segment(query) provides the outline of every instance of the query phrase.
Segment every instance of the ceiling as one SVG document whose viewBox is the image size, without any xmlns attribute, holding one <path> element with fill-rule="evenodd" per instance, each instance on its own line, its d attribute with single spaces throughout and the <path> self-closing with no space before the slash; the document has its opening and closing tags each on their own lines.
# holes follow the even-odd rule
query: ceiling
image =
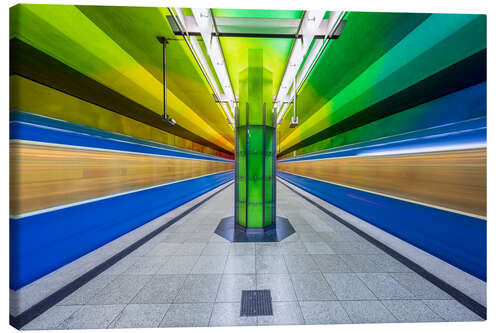
<svg viewBox="0 0 500 333">
<path fill-rule="evenodd" d="M 172 15 L 168 8 L 140 7 L 46 5 L 21 5 L 12 8 L 20 12 L 11 22 L 11 38 L 16 38 L 47 54 L 91 79 L 159 115 L 163 114 L 162 63 L 162 46 L 155 37 L 164 35 L 169 41 L 166 47 L 167 61 L 167 111 L 182 128 L 226 151 L 233 151 L 233 127 L 228 121 L 220 105 L 214 101 L 213 92 L 193 54 L 182 36 L 174 33 L 168 17 Z M 330 40 L 299 91 L 297 109 L 300 123 L 297 128 L 288 128 L 292 112 L 286 112 L 278 131 L 281 152 L 294 149 L 320 133 L 379 102 L 429 77 L 485 48 L 486 44 L 485 35 L 477 34 L 485 25 L 485 18 L 481 15 L 381 13 L 349 12 L 344 18 L 347 22 L 340 38 Z M 265 65 L 273 74 L 273 94 L 277 94 L 295 39 L 288 35 L 298 28 L 305 11 L 269 10 L 211 9 L 219 31 L 230 35 L 218 36 L 233 92 L 239 94 L 238 75 L 246 66 L 248 48 L 262 48 L 267 56 Z M 196 37 L 212 71 L 214 66 L 210 61 L 202 37 Z M 191 9 L 183 9 L 184 16 L 193 16 Z M 235 36 L 230 33 L 247 33 L 247 37 Z M 272 39 L 261 34 L 277 34 Z"/>
</svg>

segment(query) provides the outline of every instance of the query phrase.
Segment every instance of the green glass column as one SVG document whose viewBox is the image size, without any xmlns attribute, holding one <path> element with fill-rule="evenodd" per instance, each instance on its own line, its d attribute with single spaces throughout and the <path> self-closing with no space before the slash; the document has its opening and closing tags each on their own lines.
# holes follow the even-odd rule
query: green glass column
<svg viewBox="0 0 500 333">
<path fill-rule="evenodd" d="M 275 167 L 276 163 L 275 136 L 275 116 L 272 109 L 272 91 L 273 87 L 272 72 L 265 68 L 263 49 L 248 49 L 248 67 L 239 73 L 239 99 L 235 125 L 236 137 L 236 151 L 235 156 L 236 166 L 235 217 L 236 226 L 250 230 L 264 229 L 271 228 L 275 225 L 276 215 L 275 198 Z"/>
</svg>

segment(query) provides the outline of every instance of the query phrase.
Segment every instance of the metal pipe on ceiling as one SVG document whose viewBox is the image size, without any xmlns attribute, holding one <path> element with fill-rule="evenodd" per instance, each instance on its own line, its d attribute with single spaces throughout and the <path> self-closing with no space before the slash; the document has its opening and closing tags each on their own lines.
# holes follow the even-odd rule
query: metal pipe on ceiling
<svg viewBox="0 0 500 333">
<path fill-rule="evenodd" d="M 163 68 L 163 73 L 162 77 L 163 81 L 163 112 L 162 119 L 170 125 L 175 125 L 176 121 L 172 118 L 168 116 L 167 111 L 167 80 L 166 57 L 166 46 L 168 42 L 167 38 L 163 36 L 158 36 L 157 39 L 162 45 L 163 55 L 162 64 L 163 62 L 162 70 Z"/>
</svg>

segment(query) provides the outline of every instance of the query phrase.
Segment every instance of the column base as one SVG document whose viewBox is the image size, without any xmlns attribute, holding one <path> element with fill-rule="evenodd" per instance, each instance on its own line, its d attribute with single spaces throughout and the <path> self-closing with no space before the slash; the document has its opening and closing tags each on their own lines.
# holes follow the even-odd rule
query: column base
<svg viewBox="0 0 500 333">
<path fill-rule="evenodd" d="M 276 221 L 273 225 L 263 228 L 246 228 L 235 223 L 234 216 L 230 216 L 222 219 L 214 232 L 220 236 L 232 242 L 279 242 L 296 232 L 287 218 L 276 216 Z"/>
</svg>

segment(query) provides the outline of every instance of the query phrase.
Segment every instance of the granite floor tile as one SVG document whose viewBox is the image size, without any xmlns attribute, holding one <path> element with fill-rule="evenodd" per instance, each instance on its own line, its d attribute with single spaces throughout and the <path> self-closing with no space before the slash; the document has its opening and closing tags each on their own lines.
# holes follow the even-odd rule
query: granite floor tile
<svg viewBox="0 0 500 333">
<path fill-rule="evenodd" d="M 134 264 L 140 260 L 141 260 L 141 257 L 128 255 L 123 258 L 101 273 L 101 275 L 117 275 L 122 274 Z"/>
<path fill-rule="evenodd" d="M 287 274 L 257 274 L 257 289 L 269 289 L 271 292 L 271 296 L 272 300 L 280 302 L 285 301 L 296 301 L 297 299 L 295 291 L 290 276 Z"/>
<path fill-rule="evenodd" d="M 292 222 L 294 229 L 297 231 L 295 232 L 306 233 L 313 233 L 314 231 L 314 229 L 307 223 L 295 223 L 295 221 Z"/>
<path fill-rule="evenodd" d="M 320 234 L 321 233 L 313 232 L 315 231 L 311 232 L 300 232 L 298 233 L 299 237 L 302 242 L 310 242 L 308 243 L 315 242 L 322 242 L 323 240 Z"/>
<path fill-rule="evenodd" d="M 216 302 L 240 302 L 241 300 L 242 290 L 252 290 L 256 289 L 256 278 L 254 274 L 224 274 L 221 281 L 217 295 Z"/>
<path fill-rule="evenodd" d="M 128 304 L 123 310 L 113 321 L 108 328 L 154 328 L 158 326 L 165 315 L 170 305 L 171 304 Z"/>
<path fill-rule="evenodd" d="M 100 274 L 82 286 L 58 303 L 58 305 L 82 305 L 86 304 L 101 290 L 119 276 L 115 275 L 108 275 Z"/>
<path fill-rule="evenodd" d="M 255 274 L 255 256 L 228 256 L 227 259 L 224 274 Z"/>
<path fill-rule="evenodd" d="M 207 327 L 213 310 L 213 303 L 191 303 L 187 304 L 172 304 L 163 318 L 159 326 L 160 327 Z"/>
<path fill-rule="evenodd" d="M 213 232 L 193 232 L 190 237 L 186 237 L 185 243 L 197 243 L 204 244 L 208 243 L 213 234 Z M 195 224 L 194 226 L 196 231 L 197 227 L 199 226 Z"/>
<path fill-rule="evenodd" d="M 263 256 L 282 255 L 279 251 L 279 247 L 277 243 L 256 243 L 256 255 L 259 256 Z"/>
<path fill-rule="evenodd" d="M 394 317 L 384 306 L 380 301 L 339 301 L 349 316 L 350 320 L 354 323 L 392 323 L 397 322 L 397 318 Z"/>
<path fill-rule="evenodd" d="M 159 270 L 167 261 L 170 257 L 161 257 L 155 256 L 153 257 L 142 257 L 126 270 L 123 274 L 130 275 L 151 275 L 156 274 Z"/>
<path fill-rule="evenodd" d="M 324 273 L 333 272 L 351 272 L 350 268 L 349 268 L 347 263 L 338 255 L 314 255 L 313 258 L 318 266 L 320 271 Z"/>
<path fill-rule="evenodd" d="M 184 222 L 184 223 L 178 225 L 177 229 L 176 227 L 176 232 L 189 233 L 191 234 L 192 233 L 196 232 L 197 228 L 196 224 Z"/>
<path fill-rule="evenodd" d="M 304 242 L 305 247 L 306 247 L 309 254 L 314 254 L 312 255 L 321 254 L 334 254 L 334 252 L 328 245 L 328 244 L 322 241 L 318 241 L 316 242 Z"/>
<path fill-rule="evenodd" d="M 63 306 L 55 306 L 51 308 L 24 326 L 23 325 L 22 330 L 53 330 L 57 329 L 60 324 L 81 308 L 81 305 L 65 305 Z"/>
<path fill-rule="evenodd" d="M 154 238 L 144 244 L 143 244 L 127 256 L 136 257 L 140 257 L 145 256 L 148 254 L 161 242 L 161 238 L 154 237 Z"/>
<path fill-rule="evenodd" d="M 179 245 L 177 249 L 173 254 L 174 255 L 189 256 L 197 256 L 201 255 L 202 252 L 206 245 L 206 243 L 186 243 L 188 242 L 180 244 Z"/>
<path fill-rule="evenodd" d="M 386 273 L 358 273 L 357 275 L 367 286 L 379 299 L 415 299 L 415 296 L 395 280 L 394 280 L 390 274 Z"/>
<path fill-rule="evenodd" d="M 152 275 L 120 275 L 103 289 L 98 292 L 95 296 L 89 300 L 87 304 L 101 305 L 122 304 L 128 304 L 136 295 L 151 279 Z"/>
<path fill-rule="evenodd" d="M 279 245 L 279 253 L 283 255 L 297 255 L 308 254 L 307 248 L 305 247 L 303 243 L 298 241 L 299 242 L 280 242 Z"/>
<path fill-rule="evenodd" d="M 118 315 L 127 304 L 116 304 L 114 305 L 84 305 L 61 323 L 58 327 L 58 329 L 89 329 L 106 328 Z"/>
<path fill-rule="evenodd" d="M 329 242 L 328 244 L 333 251 L 337 254 L 352 254 L 350 255 L 356 254 L 360 255 L 365 254 L 363 255 L 378 254 L 383 254 L 383 252 L 378 248 L 366 241 L 342 241 L 338 242 Z"/>
<path fill-rule="evenodd" d="M 409 273 L 392 273 L 391 276 L 414 295 L 419 299 L 426 299 L 430 300 L 435 299 L 452 299 L 452 297 L 441 289 L 419 275 L 413 272 Z"/>
<path fill-rule="evenodd" d="M 214 233 L 209 240 L 209 243 L 225 243 L 230 244 L 231 242 L 226 239 L 225 238 L 218 235 Z"/>
<path fill-rule="evenodd" d="M 230 250 L 229 255 L 232 256 L 254 256 L 256 252 L 255 249 L 255 243 L 231 243 L 230 246 Z"/>
<path fill-rule="evenodd" d="M 314 260 L 313 261 L 313 256 L 305 254 L 307 255 L 285 255 L 284 257 L 287 268 L 290 273 L 304 273 L 319 272 L 320 270 L 318 266 Z"/>
<path fill-rule="evenodd" d="M 300 306 L 297 302 L 272 302 L 273 316 L 259 316 L 257 320 L 258 325 L 300 325 L 304 324 L 304 320 Z"/>
<path fill-rule="evenodd" d="M 198 260 L 199 256 L 170 256 L 163 265 L 156 273 L 160 275 L 171 274 L 189 274 L 194 266 Z"/>
<path fill-rule="evenodd" d="M 240 303 L 238 302 L 236 303 L 215 303 L 210 322 L 209 326 L 253 326 L 257 325 L 257 317 L 240 317 Z"/>
<path fill-rule="evenodd" d="M 346 255 L 344 254 L 339 256 L 347 263 L 349 269 L 353 272 L 365 273 L 369 273 L 382 272 L 381 267 L 377 266 L 369 257 L 368 255 Z"/>
<path fill-rule="evenodd" d="M 197 226 L 197 230 L 198 232 L 213 233 L 215 230 L 217 226 L 217 223 L 211 223 L 208 221 L 207 220 L 205 224 L 198 224 Z"/>
<path fill-rule="evenodd" d="M 227 256 L 221 256 L 209 255 L 205 256 L 203 255 L 198 258 L 197 262 L 191 271 L 191 274 L 221 274 L 223 273 L 227 258 Z"/>
<path fill-rule="evenodd" d="M 357 276 L 355 273 L 325 273 L 324 276 L 327 281 L 338 299 L 341 300 L 373 300 L 377 298 L 368 288 Z"/>
<path fill-rule="evenodd" d="M 482 321 L 483 319 L 455 300 L 424 300 L 423 302 L 432 310 L 436 313 L 446 321 Z"/>
<path fill-rule="evenodd" d="M 169 230 L 170 231 L 160 236 L 163 243 L 175 244 L 177 245 L 184 242 L 189 236 L 189 234 L 187 233 L 179 233 L 173 232 Z M 172 226 L 168 228 L 168 229 L 172 228 Z"/>
<path fill-rule="evenodd" d="M 174 302 L 177 303 L 191 303 L 214 302 L 218 291 L 219 285 L 221 278 L 221 274 L 200 274 L 198 275 L 189 275 L 186 279 L 182 288 L 176 298 Z"/>
<path fill-rule="evenodd" d="M 305 301 L 328 300 L 336 300 L 334 293 L 321 273 L 310 273 L 306 274 L 290 274 L 292 281 L 297 297 L 299 301 Z"/>
<path fill-rule="evenodd" d="M 155 275 L 148 282 L 138 293 L 130 303 L 143 304 L 168 304 L 173 302 L 181 289 L 186 279 L 186 275 Z"/>
<path fill-rule="evenodd" d="M 383 300 L 382 302 L 387 309 L 401 322 L 430 322 L 443 321 L 443 319 L 428 307 L 425 303 L 420 300 Z"/>
<path fill-rule="evenodd" d="M 412 272 L 412 270 L 405 265 L 390 256 L 386 254 L 382 254 L 380 255 L 368 255 L 369 259 L 373 261 L 377 266 L 379 266 L 381 271 L 384 272 L 388 273 L 397 272 L 404 272 L 402 273 Z"/>
<path fill-rule="evenodd" d="M 230 246 L 230 244 L 222 243 L 209 243 L 203 250 L 201 254 L 203 256 L 225 256 L 229 254 Z"/>
<path fill-rule="evenodd" d="M 173 254 L 177 249 L 178 247 L 178 243 L 172 243 L 162 242 L 158 244 L 151 250 L 151 251 L 147 253 L 147 256 L 169 256 Z"/>
<path fill-rule="evenodd" d="M 341 324 L 352 323 L 347 313 L 338 301 L 308 301 L 306 302 L 300 302 L 300 306 L 305 320 L 305 324 L 310 325 L 325 324 L 323 325 L 332 324 Z"/>
<path fill-rule="evenodd" d="M 273 256 L 258 256 L 255 258 L 256 262 L 256 273 L 260 274 L 267 273 L 288 273 L 288 270 L 284 260 L 283 256 L 279 255 Z"/>
</svg>

